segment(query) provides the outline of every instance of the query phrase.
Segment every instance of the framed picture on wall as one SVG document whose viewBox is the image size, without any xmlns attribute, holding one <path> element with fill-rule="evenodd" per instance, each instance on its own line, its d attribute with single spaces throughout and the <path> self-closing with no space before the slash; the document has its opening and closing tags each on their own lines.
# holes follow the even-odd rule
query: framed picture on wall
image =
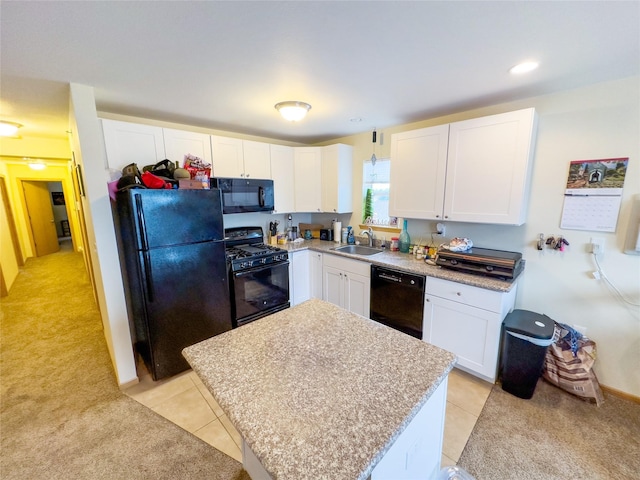
<svg viewBox="0 0 640 480">
<path fill-rule="evenodd" d="M 63 192 L 51 192 L 53 205 L 65 205 L 65 200 Z"/>
</svg>

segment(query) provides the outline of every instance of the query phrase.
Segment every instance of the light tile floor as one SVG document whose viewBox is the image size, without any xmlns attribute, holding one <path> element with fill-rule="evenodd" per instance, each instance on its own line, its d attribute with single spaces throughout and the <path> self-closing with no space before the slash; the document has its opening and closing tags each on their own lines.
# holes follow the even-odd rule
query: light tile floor
<svg viewBox="0 0 640 480">
<path fill-rule="evenodd" d="M 149 374 L 144 376 L 138 384 L 127 389 L 125 393 L 137 401 L 226 454 L 237 460 L 242 461 L 240 436 L 210 393 L 194 372 L 188 371 L 166 380 L 153 382 Z M 490 384 L 455 368 L 449 376 L 442 460 L 442 467 L 456 465 L 491 390 Z"/>
</svg>

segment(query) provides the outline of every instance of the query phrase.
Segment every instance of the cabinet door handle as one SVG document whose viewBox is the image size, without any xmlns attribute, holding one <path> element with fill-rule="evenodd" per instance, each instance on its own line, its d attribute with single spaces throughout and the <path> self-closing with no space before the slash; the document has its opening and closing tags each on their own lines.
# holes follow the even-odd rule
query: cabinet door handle
<svg viewBox="0 0 640 480">
<path fill-rule="evenodd" d="M 430 299 L 428 298 L 425 299 L 426 302 L 430 302 Z"/>
<path fill-rule="evenodd" d="M 460 292 L 456 292 L 457 297 L 458 296 L 462 296 L 462 293 Z"/>
<path fill-rule="evenodd" d="M 250 176 L 251 175 L 247 173 L 246 176 L 246 178 L 249 178 Z"/>
</svg>

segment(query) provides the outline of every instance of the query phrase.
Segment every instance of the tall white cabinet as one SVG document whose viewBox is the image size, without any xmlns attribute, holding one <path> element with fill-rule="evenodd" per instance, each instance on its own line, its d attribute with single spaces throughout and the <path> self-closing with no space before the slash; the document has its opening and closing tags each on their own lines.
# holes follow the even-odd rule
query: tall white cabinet
<svg viewBox="0 0 640 480">
<path fill-rule="evenodd" d="M 498 224 L 521 225 L 526 219 L 530 178 L 537 122 L 534 108 L 526 109 L 392 135 L 391 164 L 390 215 L 421 219 Z"/>
<path fill-rule="evenodd" d="M 353 174 L 353 150 L 351 146 L 342 144 L 336 144 L 328 146 L 322 148 L 322 172 L 321 181 L 322 185 L 321 200 L 321 208 L 323 212 L 338 213 L 353 212 L 352 184 Z"/>
<path fill-rule="evenodd" d="M 294 165 L 294 151 L 293 147 L 277 145 L 270 145 L 271 169 L 271 173 L 274 184 L 274 202 L 275 208 L 274 213 L 280 213 L 295 212 L 295 187 L 294 174 L 295 170 Z"/>
<path fill-rule="evenodd" d="M 392 135 L 391 151 L 390 194 L 389 211 L 391 215 L 406 218 L 433 219 L 441 218 L 443 212 L 449 129 L 449 125 L 433 127 L 410 131 Z"/>
<path fill-rule="evenodd" d="M 321 182 L 322 172 L 322 147 L 294 147 L 294 167 L 295 189 L 294 193 L 295 201 L 295 211 L 300 212 L 321 212 L 322 186 Z"/>
</svg>

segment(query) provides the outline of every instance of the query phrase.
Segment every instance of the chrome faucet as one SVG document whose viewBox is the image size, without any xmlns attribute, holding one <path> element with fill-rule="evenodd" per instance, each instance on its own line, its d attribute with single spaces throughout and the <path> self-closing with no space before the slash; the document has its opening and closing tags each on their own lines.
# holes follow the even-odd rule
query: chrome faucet
<svg viewBox="0 0 640 480">
<path fill-rule="evenodd" d="M 369 226 L 368 230 L 364 231 L 361 232 L 361 235 L 365 235 L 368 237 L 368 241 L 369 247 L 373 247 L 374 238 L 374 234 L 371 226 L 370 228 Z"/>
</svg>

